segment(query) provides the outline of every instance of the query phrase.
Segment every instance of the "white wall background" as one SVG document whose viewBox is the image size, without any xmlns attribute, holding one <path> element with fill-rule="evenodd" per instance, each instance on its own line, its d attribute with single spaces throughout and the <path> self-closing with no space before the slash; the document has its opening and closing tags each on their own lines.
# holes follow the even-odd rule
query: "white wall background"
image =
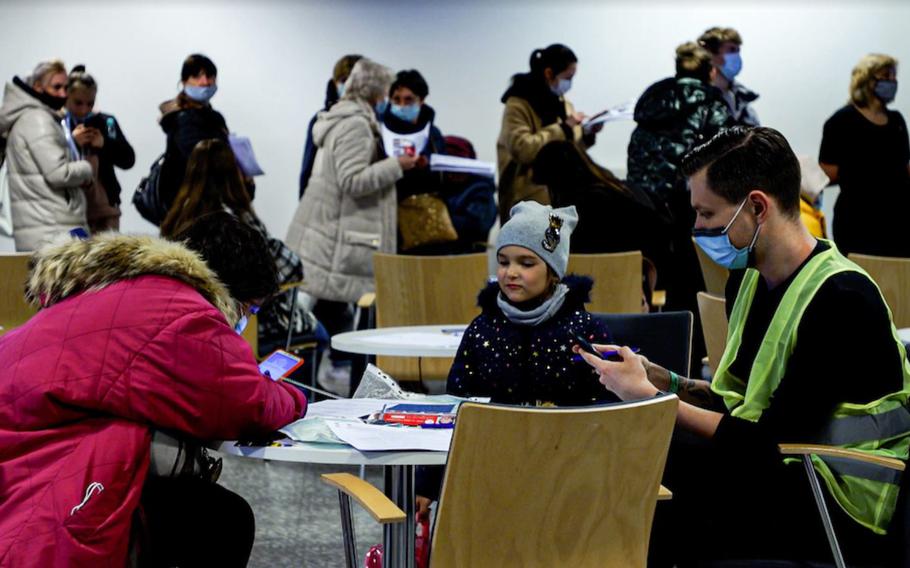
<svg viewBox="0 0 910 568">
<path fill-rule="evenodd" d="M 473 141 L 481 159 L 494 161 L 501 111 L 500 97 L 513 73 L 526 70 L 530 51 L 556 41 L 570 45 L 579 57 L 579 71 L 569 96 L 580 110 L 590 113 L 638 96 L 650 83 L 672 74 L 674 47 L 713 25 L 734 26 L 744 36 L 742 82 L 762 94 L 755 106 L 763 123 L 782 130 L 798 153 L 817 154 L 823 121 L 846 101 L 850 69 L 865 52 L 884 52 L 910 63 L 910 3 L 897 0 L 836 1 L 723 1 L 689 0 L 685 2 L 629 1 L 573 2 L 462 0 L 319 1 L 259 0 L 255 2 L 217 1 L 0 0 L 0 79 L 27 75 L 38 60 L 60 56 L 68 66 L 83 62 L 100 84 L 96 108 L 116 115 L 137 153 L 137 166 L 118 175 L 124 190 L 123 231 L 155 232 L 128 203 L 135 185 L 164 147 L 164 136 L 157 124 L 157 104 L 177 94 L 181 60 L 192 51 L 208 54 L 219 67 L 219 92 L 213 100 L 233 131 L 250 136 L 266 176 L 258 178 L 255 208 L 276 236 L 284 236 L 297 202 L 299 170 L 308 119 L 322 105 L 325 83 L 337 58 L 344 53 L 362 53 L 395 69 L 417 68 L 427 77 L 431 91 L 428 101 L 437 111 L 437 125 L 447 134 L 463 135 Z M 623 169 L 632 122 L 606 126 L 591 154 L 607 167 Z M 893 107 L 907 114 L 910 92 L 902 86 Z M 11 249 L 10 241 L 0 241 L 0 249 Z"/>
</svg>

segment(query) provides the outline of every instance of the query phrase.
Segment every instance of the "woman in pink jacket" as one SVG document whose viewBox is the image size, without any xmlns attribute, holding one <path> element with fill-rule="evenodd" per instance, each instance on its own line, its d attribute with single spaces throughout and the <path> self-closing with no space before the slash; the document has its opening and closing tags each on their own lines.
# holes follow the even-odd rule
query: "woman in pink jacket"
<svg viewBox="0 0 910 568">
<path fill-rule="evenodd" d="M 0 337 L 0 567 L 125 566 L 131 546 L 139 545 L 141 553 L 167 565 L 246 565 L 253 534 L 222 533 L 217 546 L 207 546 L 202 531 L 230 530 L 230 526 L 252 529 L 249 509 L 243 500 L 214 484 L 192 479 L 193 491 L 160 491 L 161 484 L 186 488 L 185 479 L 160 479 L 154 504 L 141 500 L 149 466 L 153 428 L 196 440 L 231 439 L 266 434 L 304 415 L 307 400 L 296 388 L 261 377 L 251 350 L 234 328 L 254 307 L 277 291 L 276 273 L 264 240 L 252 229 L 227 214 L 215 214 L 201 220 L 184 236 L 199 255 L 183 244 L 147 237 L 108 235 L 51 246 L 36 253 L 26 287 L 26 297 L 43 308 L 24 325 Z M 153 528 L 193 519 L 193 533 L 179 535 L 186 543 L 156 539 Z M 238 503 L 240 519 L 210 508 L 211 503 Z M 193 558 L 188 549 L 206 549 L 204 558 Z M 182 501 L 166 498 L 179 493 Z"/>
</svg>

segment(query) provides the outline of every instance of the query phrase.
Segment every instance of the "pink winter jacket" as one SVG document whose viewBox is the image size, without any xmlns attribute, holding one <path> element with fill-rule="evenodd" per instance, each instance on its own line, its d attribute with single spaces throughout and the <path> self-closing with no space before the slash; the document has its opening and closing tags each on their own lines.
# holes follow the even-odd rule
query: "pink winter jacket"
<svg viewBox="0 0 910 568">
<path fill-rule="evenodd" d="M 26 293 L 46 306 L 24 325 L 0 337 L 0 567 L 80 567 L 125 566 L 127 558 L 131 525 L 148 469 L 152 428 L 175 430 L 203 440 L 230 439 L 272 431 L 303 416 L 307 400 L 296 388 L 261 377 L 250 348 L 231 327 L 238 314 L 226 290 L 198 257 L 183 246 L 148 237 L 109 236 L 61 245 L 36 253 Z"/>
</svg>

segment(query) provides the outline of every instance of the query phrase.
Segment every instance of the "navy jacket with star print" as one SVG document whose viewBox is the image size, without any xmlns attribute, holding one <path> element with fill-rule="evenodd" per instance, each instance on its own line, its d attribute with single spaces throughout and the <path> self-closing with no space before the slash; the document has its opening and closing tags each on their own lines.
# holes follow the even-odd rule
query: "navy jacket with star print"
<svg viewBox="0 0 910 568">
<path fill-rule="evenodd" d="M 466 330 L 448 377 L 447 390 L 452 395 L 490 397 L 494 403 L 538 405 L 577 406 L 617 400 L 599 383 L 597 375 L 590 366 L 572 353 L 571 330 L 596 343 L 609 343 L 609 335 L 605 326 L 584 309 L 594 282 L 588 277 L 569 275 L 562 280 L 570 288 L 562 306 L 554 316 L 536 326 L 515 324 L 506 318 L 496 301 L 500 290 L 497 283 L 491 283 L 479 293 L 478 304 L 483 311 Z"/>
</svg>

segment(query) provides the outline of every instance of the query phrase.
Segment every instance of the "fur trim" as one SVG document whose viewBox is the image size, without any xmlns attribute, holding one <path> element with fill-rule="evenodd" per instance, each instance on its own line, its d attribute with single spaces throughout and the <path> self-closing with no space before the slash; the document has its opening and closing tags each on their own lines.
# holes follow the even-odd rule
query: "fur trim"
<svg viewBox="0 0 910 568">
<path fill-rule="evenodd" d="M 73 240 L 48 246 L 32 254 L 25 298 L 32 304 L 48 307 L 70 296 L 89 290 L 98 290 L 116 282 L 145 275 L 159 275 L 174 278 L 192 287 L 221 312 L 231 325 L 235 325 L 239 317 L 237 308 L 227 289 L 199 255 L 182 244 L 155 237 L 122 235 L 114 233 L 103 233 L 86 240 Z"/>
<path fill-rule="evenodd" d="M 565 299 L 564 305 L 560 312 L 568 307 L 575 309 L 582 306 L 590 301 L 590 292 L 593 287 L 594 281 L 590 277 L 573 274 L 570 274 L 565 276 L 561 282 L 567 285 L 569 289 Z M 498 282 L 492 281 L 479 292 L 477 305 L 485 312 L 490 311 L 494 313 L 500 312 L 496 299 L 500 291 Z"/>
</svg>

